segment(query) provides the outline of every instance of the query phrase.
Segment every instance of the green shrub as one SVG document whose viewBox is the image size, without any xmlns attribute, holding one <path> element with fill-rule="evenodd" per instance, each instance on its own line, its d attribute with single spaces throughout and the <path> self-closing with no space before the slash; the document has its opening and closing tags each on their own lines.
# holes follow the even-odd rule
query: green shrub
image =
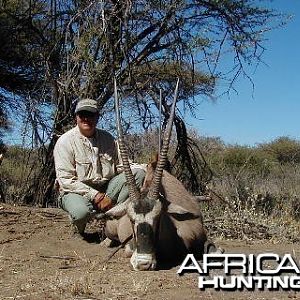
<svg viewBox="0 0 300 300">
<path fill-rule="evenodd" d="M 295 140 L 288 137 L 281 137 L 269 143 L 260 145 L 260 149 L 272 156 L 274 160 L 276 160 L 280 163 L 282 164 L 287 163 L 300 163 L 300 142 Z"/>
<path fill-rule="evenodd" d="M 242 146 L 227 146 L 222 152 L 214 153 L 210 155 L 208 161 L 215 172 L 220 176 L 222 176 L 230 174 L 234 177 L 239 176 L 243 172 L 252 172 L 256 176 L 266 177 L 270 173 L 273 166 L 273 162 L 270 156 L 266 153 L 258 149 Z"/>
</svg>

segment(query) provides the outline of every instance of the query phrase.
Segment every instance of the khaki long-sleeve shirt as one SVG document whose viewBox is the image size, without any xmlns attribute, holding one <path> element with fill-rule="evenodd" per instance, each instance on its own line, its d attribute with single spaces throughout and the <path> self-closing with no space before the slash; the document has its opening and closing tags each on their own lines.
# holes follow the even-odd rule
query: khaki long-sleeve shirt
<svg viewBox="0 0 300 300">
<path fill-rule="evenodd" d="M 71 192 L 79 194 L 85 197 L 89 200 L 92 200 L 104 184 L 116 175 L 116 165 L 118 161 L 117 147 L 114 138 L 107 132 L 96 128 L 96 135 L 92 138 L 87 138 L 80 133 L 78 126 L 75 127 L 64 134 L 58 139 L 54 149 L 54 155 L 56 175 L 61 194 Z"/>
</svg>

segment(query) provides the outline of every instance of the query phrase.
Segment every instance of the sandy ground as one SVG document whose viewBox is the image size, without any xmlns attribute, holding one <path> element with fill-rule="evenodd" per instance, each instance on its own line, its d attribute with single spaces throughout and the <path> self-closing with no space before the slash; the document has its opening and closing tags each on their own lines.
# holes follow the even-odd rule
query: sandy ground
<svg viewBox="0 0 300 300">
<path fill-rule="evenodd" d="M 300 293 L 288 291 L 251 291 L 233 292 L 215 291 L 211 289 L 200 291 L 197 287 L 198 273 L 192 273 L 181 276 L 177 275 L 178 266 L 165 270 L 142 272 L 133 271 L 130 266 L 129 259 L 124 257 L 123 248 L 118 252 L 106 263 L 108 256 L 116 249 L 107 247 L 102 243 L 89 243 L 74 236 L 67 215 L 61 210 L 52 208 L 44 209 L 12 206 L 0 203 L 0 299 L 143 299 L 147 300 L 154 299 L 259 299 L 300 299 Z M 274 244 L 269 242 L 255 241 L 250 242 L 221 240 L 217 243 L 229 253 L 260 253 L 271 251 L 279 254 L 290 253 L 300 261 L 300 244 Z M 97 230 L 97 224 L 90 224 L 90 231 Z"/>
</svg>

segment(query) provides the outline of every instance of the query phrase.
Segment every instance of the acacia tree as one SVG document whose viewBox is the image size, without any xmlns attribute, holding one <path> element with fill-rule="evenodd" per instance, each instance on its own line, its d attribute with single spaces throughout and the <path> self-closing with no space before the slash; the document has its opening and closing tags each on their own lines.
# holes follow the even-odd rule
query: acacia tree
<svg viewBox="0 0 300 300">
<path fill-rule="evenodd" d="M 233 58 L 232 71 L 229 79 L 231 83 L 244 71 L 244 63 L 248 64 L 259 61 L 264 49 L 262 45 L 263 33 L 271 27 L 276 15 L 270 10 L 258 7 L 251 0 L 172 0 L 162 1 L 126 0 L 122 1 L 110 0 L 80 1 L 76 0 L 66 1 L 56 0 L 42 2 L 32 0 L 22 16 L 27 22 L 26 33 L 35 38 L 35 45 L 40 55 L 33 63 L 39 71 L 39 77 L 44 80 L 44 99 L 53 104 L 55 110 L 52 128 L 53 135 L 46 150 L 45 165 L 31 193 L 35 203 L 44 204 L 51 196 L 54 179 L 54 173 L 52 153 L 57 137 L 65 131 L 72 122 L 72 109 L 77 100 L 82 97 L 91 97 L 97 100 L 103 112 L 112 111 L 113 77 L 116 77 L 124 99 L 122 106 L 129 107 L 135 114 L 142 127 L 147 128 L 155 119 L 157 112 L 153 107 L 158 105 L 159 92 L 163 91 L 162 100 L 164 116 L 168 117 L 168 100 L 171 96 L 177 76 L 181 79 L 179 101 L 184 102 L 185 107 L 194 113 L 197 106 L 197 95 L 211 95 L 217 79 L 223 76 L 218 67 L 223 52 L 230 52 Z M 192 166 L 193 161 L 188 150 L 184 123 L 177 114 L 175 123 L 180 142 L 177 153 L 177 162 L 180 155 L 185 158 L 180 160 L 187 166 Z M 37 99 L 37 95 L 32 94 L 30 99 Z"/>
</svg>

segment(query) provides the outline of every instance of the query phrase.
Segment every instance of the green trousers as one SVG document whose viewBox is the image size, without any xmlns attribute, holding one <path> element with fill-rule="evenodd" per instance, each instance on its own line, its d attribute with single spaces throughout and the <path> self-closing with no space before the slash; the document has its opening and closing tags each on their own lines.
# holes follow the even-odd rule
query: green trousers
<svg viewBox="0 0 300 300">
<path fill-rule="evenodd" d="M 81 195 L 74 193 L 68 193 L 63 195 L 60 199 L 59 203 L 60 207 L 69 213 L 69 216 L 79 233 L 83 233 L 85 229 L 87 222 L 90 220 L 94 210 L 92 203 Z M 123 202 L 128 198 L 129 194 L 125 176 L 123 173 L 121 173 L 110 180 L 106 189 L 106 193 L 112 200 L 115 206 L 116 205 Z M 133 169 L 133 174 L 135 178 L 137 186 L 141 189 L 145 175 L 144 170 L 140 169 Z"/>
</svg>

